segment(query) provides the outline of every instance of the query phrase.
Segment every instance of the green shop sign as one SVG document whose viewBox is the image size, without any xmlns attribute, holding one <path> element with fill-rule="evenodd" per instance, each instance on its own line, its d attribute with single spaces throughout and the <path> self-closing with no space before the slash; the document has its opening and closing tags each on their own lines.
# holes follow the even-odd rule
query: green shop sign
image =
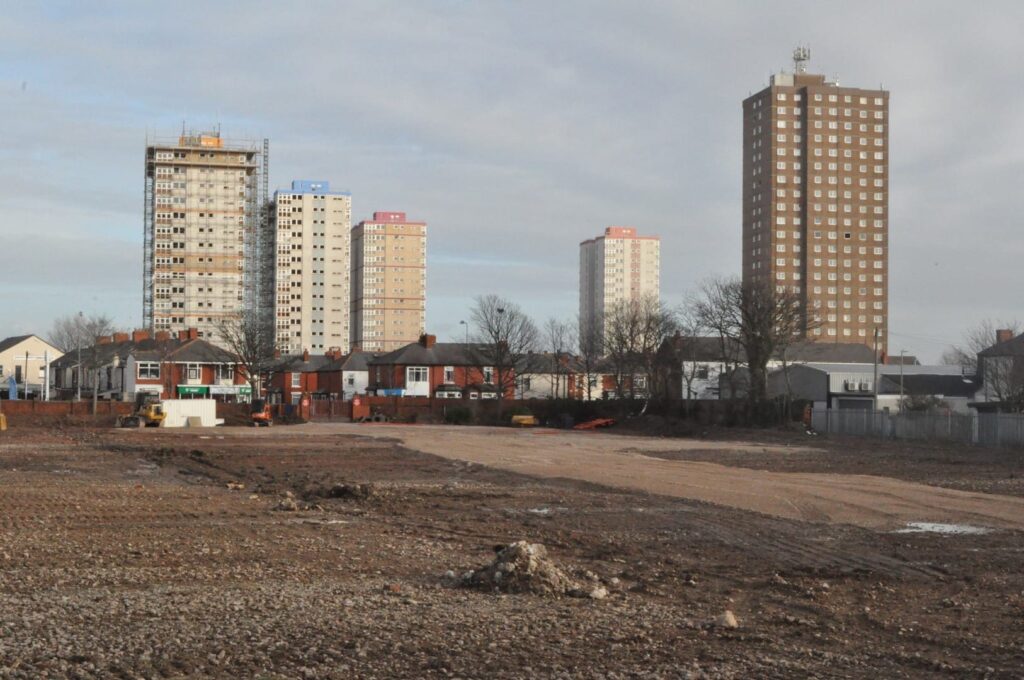
<svg viewBox="0 0 1024 680">
<path fill-rule="evenodd" d="M 187 396 L 195 395 L 207 395 L 209 391 L 209 386 L 195 386 L 179 385 L 177 391 L 180 396 L 189 395 Z"/>
</svg>

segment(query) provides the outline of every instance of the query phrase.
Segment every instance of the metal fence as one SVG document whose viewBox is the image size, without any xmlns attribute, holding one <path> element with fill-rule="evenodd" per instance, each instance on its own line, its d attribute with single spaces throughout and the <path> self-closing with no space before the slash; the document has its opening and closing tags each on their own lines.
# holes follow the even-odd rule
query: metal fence
<svg viewBox="0 0 1024 680">
<path fill-rule="evenodd" d="M 986 446 L 1024 447 L 1024 414 L 1007 414 L 897 413 L 887 411 L 825 409 L 812 411 L 812 427 L 819 432 L 884 438 L 918 440 L 939 440 Z"/>
</svg>

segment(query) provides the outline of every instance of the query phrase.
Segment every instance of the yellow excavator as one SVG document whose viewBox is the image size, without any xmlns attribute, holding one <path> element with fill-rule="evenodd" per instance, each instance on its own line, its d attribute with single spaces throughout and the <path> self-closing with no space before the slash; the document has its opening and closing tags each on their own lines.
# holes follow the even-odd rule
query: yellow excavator
<svg viewBox="0 0 1024 680">
<path fill-rule="evenodd" d="M 124 428 L 159 427 L 167 416 L 158 397 L 145 394 L 137 394 L 134 411 L 131 415 L 118 416 L 115 427 Z"/>
</svg>

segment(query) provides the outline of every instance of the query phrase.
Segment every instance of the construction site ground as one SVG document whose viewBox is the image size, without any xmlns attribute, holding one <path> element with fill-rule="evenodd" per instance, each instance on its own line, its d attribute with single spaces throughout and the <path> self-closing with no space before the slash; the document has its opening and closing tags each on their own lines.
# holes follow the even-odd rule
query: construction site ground
<svg viewBox="0 0 1024 680">
<path fill-rule="evenodd" d="M 119 430 L 82 427 L 14 427 L 0 435 L 0 678 L 158 678 L 167 677 L 284 678 L 412 677 L 519 678 L 1021 677 L 1024 670 L 1024 459 L 1021 452 L 733 432 L 690 439 L 526 429 L 429 426 L 312 424 L 287 427 L 192 430 Z M 498 547 L 522 539 L 547 546 L 548 557 L 575 579 L 601 584 L 602 597 L 508 594 L 465 586 L 460 575 L 491 563 Z"/>
</svg>

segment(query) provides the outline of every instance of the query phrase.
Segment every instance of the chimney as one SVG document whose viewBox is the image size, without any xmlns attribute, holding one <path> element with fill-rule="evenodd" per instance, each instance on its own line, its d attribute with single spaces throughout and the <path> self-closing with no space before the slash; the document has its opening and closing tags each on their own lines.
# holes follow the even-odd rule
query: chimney
<svg viewBox="0 0 1024 680">
<path fill-rule="evenodd" d="M 304 349 L 302 357 L 304 362 L 308 362 L 309 360 L 309 353 L 308 349 Z"/>
<path fill-rule="evenodd" d="M 1001 343 L 1009 341 L 1013 338 L 1013 333 L 1012 329 L 997 329 L 996 332 L 996 344 Z"/>
<path fill-rule="evenodd" d="M 121 343 L 129 341 L 130 337 L 131 337 L 129 333 L 123 332 L 114 333 L 112 339 L 114 343 Z"/>
<path fill-rule="evenodd" d="M 420 336 L 419 342 L 425 349 L 430 349 L 434 347 L 436 343 L 436 336 L 429 334 L 424 334 Z"/>
<path fill-rule="evenodd" d="M 97 336 L 95 339 L 95 344 L 98 345 L 109 344 L 113 341 L 111 336 Z"/>
<path fill-rule="evenodd" d="M 137 343 L 141 342 L 150 338 L 149 330 L 133 330 L 131 339 L 133 343 Z"/>
<path fill-rule="evenodd" d="M 197 328 L 191 327 L 187 329 L 187 340 L 193 340 L 198 339 L 198 332 Z"/>
<path fill-rule="evenodd" d="M 178 339 L 179 341 L 183 341 L 187 340 L 188 333 L 187 330 L 179 330 L 177 336 L 178 334 Z"/>
<path fill-rule="evenodd" d="M 279 360 L 281 356 L 281 352 L 279 348 L 275 348 L 274 353 L 274 358 Z"/>
<path fill-rule="evenodd" d="M 170 331 L 162 330 L 156 332 L 155 339 L 162 342 L 169 341 L 171 337 Z"/>
</svg>

